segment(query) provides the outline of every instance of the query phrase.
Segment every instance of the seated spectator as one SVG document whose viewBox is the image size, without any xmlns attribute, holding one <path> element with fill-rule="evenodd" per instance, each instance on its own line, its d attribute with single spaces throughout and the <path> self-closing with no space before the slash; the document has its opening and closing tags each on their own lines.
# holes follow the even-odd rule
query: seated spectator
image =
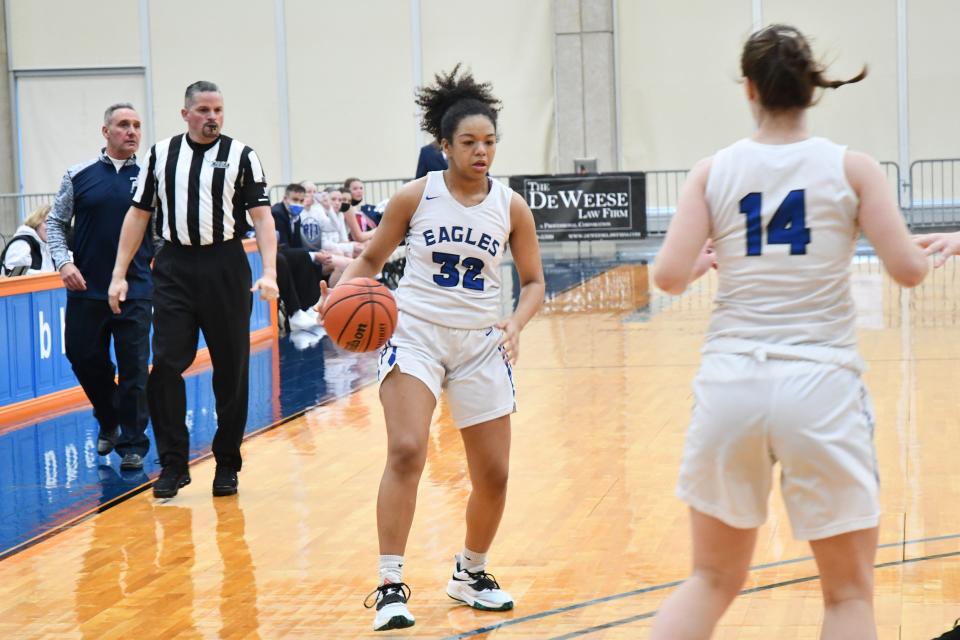
<svg viewBox="0 0 960 640">
<path fill-rule="evenodd" d="M 287 319 L 288 329 L 292 331 L 310 330 L 322 334 L 322 327 L 318 326 L 317 313 L 312 307 L 320 300 L 319 282 L 313 263 L 306 252 L 295 249 L 287 252 L 279 247 L 276 259 L 277 271 L 277 282 L 282 309 Z"/>
<path fill-rule="evenodd" d="M 301 230 L 302 224 L 301 218 L 304 206 L 305 188 L 298 184 L 291 184 L 286 187 L 283 200 L 271 207 L 278 238 L 277 261 L 277 281 L 280 297 L 291 330 L 308 330 L 317 326 L 316 314 L 312 308 L 320 298 L 319 283 L 321 279 L 329 279 L 336 269 L 323 252 L 309 251 L 303 247 Z"/>
<path fill-rule="evenodd" d="M 27 217 L 15 233 L 0 256 L 0 274 L 7 276 L 24 275 L 56 271 L 47 243 L 46 221 L 52 206 L 48 204 L 39 207 L 32 212 Z"/>
<path fill-rule="evenodd" d="M 346 222 L 347 218 L 353 216 L 349 212 L 349 207 L 343 209 L 344 199 L 343 194 L 339 188 L 331 187 L 326 190 L 327 198 L 329 202 L 328 216 L 334 223 L 338 232 L 338 239 L 335 241 L 341 246 L 352 245 L 354 258 L 359 256 L 367 242 L 355 241 L 351 240 L 351 233 Z M 357 226 L 357 233 L 359 233 L 359 226 Z"/>
<path fill-rule="evenodd" d="M 382 211 L 377 211 L 376 206 L 364 203 L 365 191 L 365 187 L 363 182 L 359 178 L 351 177 L 344 180 L 343 189 L 349 193 L 351 206 L 355 208 L 358 213 L 362 214 L 371 220 L 375 228 L 378 225 L 382 216 Z"/>
<path fill-rule="evenodd" d="M 341 189 L 342 204 L 340 209 L 343 213 L 344 219 L 352 241 L 367 243 L 373 236 L 377 226 L 375 222 L 352 204 L 351 196 L 351 192 L 345 189 Z"/>
<path fill-rule="evenodd" d="M 278 241 L 278 245 L 296 248 L 300 248 L 300 228 L 301 224 L 300 217 L 303 210 L 306 190 L 300 184 L 292 183 L 286 186 L 284 196 L 281 202 L 271 206 L 271 212 L 274 218 Z"/>
<path fill-rule="evenodd" d="M 319 250 L 323 228 L 326 223 L 326 217 L 317 197 L 317 190 L 315 184 L 308 181 L 299 183 L 304 189 L 303 209 L 300 215 L 300 233 L 303 246 L 310 250 Z"/>
<path fill-rule="evenodd" d="M 301 230 L 305 245 L 310 244 L 309 248 L 317 250 L 322 246 L 324 250 L 336 255 L 352 258 L 357 257 L 363 248 L 350 240 L 342 214 L 331 209 L 331 201 L 327 190 L 316 191 L 314 183 L 305 182 L 301 185 L 306 189 L 305 208 Z"/>
<path fill-rule="evenodd" d="M 353 259 L 353 247 L 351 242 L 345 249 L 351 253 L 348 257 L 338 244 L 339 233 L 335 223 L 331 221 L 322 205 L 314 201 L 316 193 L 316 186 L 308 181 L 301 183 L 305 190 L 304 210 L 300 215 L 300 230 L 302 247 L 309 252 L 325 254 L 325 262 L 333 265 L 334 271 L 330 278 L 330 285 L 334 285 L 343 271 Z"/>
</svg>

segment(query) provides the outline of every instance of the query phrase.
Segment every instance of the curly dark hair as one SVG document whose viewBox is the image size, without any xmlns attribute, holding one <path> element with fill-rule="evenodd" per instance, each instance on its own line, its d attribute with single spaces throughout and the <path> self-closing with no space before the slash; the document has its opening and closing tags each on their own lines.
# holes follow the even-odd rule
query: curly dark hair
<svg viewBox="0 0 960 640">
<path fill-rule="evenodd" d="M 458 63 L 449 74 L 435 73 L 433 85 L 421 87 L 416 93 L 416 102 L 423 110 L 421 128 L 435 138 L 439 142 L 445 139 L 450 142 L 455 131 L 461 120 L 472 115 L 482 115 L 488 117 L 496 130 L 497 126 L 497 117 L 502 103 L 491 93 L 491 83 L 478 83 L 468 70 L 457 77 L 462 63 Z"/>
</svg>

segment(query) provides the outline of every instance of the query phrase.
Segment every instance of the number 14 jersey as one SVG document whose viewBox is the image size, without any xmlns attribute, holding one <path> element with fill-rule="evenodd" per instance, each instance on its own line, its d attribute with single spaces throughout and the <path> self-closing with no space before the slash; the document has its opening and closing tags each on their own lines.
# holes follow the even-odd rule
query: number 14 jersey
<svg viewBox="0 0 960 640">
<path fill-rule="evenodd" d="M 425 190 L 417 209 L 412 216 L 406 238 L 406 266 L 395 295 L 399 310 L 435 324 L 461 329 L 477 329 L 489 327 L 499 322 L 501 280 L 499 267 L 510 233 L 510 204 L 513 192 L 495 179 L 489 181 L 489 193 L 480 204 L 466 208 L 453 198 L 446 186 L 442 170 L 427 173 Z"/>
<path fill-rule="evenodd" d="M 858 198 L 844 175 L 845 148 L 823 138 L 813 137 L 793 144 L 767 145 L 744 138 L 714 155 L 705 191 L 711 218 L 711 231 L 718 262 L 718 288 L 704 352 L 762 352 L 775 356 L 830 362 L 859 369 L 862 365 L 856 353 L 856 313 L 850 290 L 850 267 L 859 230 L 857 220 Z"/>
</svg>

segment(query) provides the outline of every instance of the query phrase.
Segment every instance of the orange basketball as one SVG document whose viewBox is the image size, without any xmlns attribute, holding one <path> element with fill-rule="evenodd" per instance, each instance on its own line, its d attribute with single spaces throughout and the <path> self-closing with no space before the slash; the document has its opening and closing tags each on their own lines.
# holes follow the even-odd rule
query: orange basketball
<svg viewBox="0 0 960 640">
<path fill-rule="evenodd" d="M 365 352 L 374 351 L 382 347 L 392 335 L 397 323 L 397 307 L 391 292 L 384 285 L 370 278 L 354 278 L 333 288 L 329 293 L 323 308 L 323 325 L 327 333 L 337 345 L 346 350 L 356 352 Z"/>
</svg>

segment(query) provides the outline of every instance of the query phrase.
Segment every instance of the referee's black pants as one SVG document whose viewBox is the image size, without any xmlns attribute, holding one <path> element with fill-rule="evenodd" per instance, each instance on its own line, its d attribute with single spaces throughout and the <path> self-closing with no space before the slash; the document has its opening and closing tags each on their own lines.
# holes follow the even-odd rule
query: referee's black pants
<svg viewBox="0 0 960 640">
<path fill-rule="evenodd" d="M 65 314 L 64 338 L 66 355 L 77 379 L 91 404 L 100 427 L 100 436 L 114 441 L 114 447 L 120 456 L 133 452 L 143 457 L 149 449 L 149 440 L 146 435 L 148 414 L 146 392 L 149 352 L 149 335 L 151 311 L 151 300 L 127 300 L 121 304 L 121 314 L 114 315 L 106 300 L 68 296 Z M 111 336 L 116 357 L 116 368 L 110 357 Z M 119 436 L 113 436 L 119 426 Z"/>
<path fill-rule="evenodd" d="M 161 464 L 185 469 L 189 458 L 190 443 L 186 419 L 186 391 L 182 374 L 194 360 L 197 350 L 199 331 L 203 331 L 213 368 L 213 389 L 216 402 L 217 428 L 212 447 L 217 463 L 239 472 L 242 464 L 240 449 L 247 419 L 251 297 L 251 271 L 240 239 L 194 247 L 167 243 L 156 257 L 153 271 L 154 301 L 153 369 L 150 374 L 147 389 L 151 417 Z"/>
</svg>

